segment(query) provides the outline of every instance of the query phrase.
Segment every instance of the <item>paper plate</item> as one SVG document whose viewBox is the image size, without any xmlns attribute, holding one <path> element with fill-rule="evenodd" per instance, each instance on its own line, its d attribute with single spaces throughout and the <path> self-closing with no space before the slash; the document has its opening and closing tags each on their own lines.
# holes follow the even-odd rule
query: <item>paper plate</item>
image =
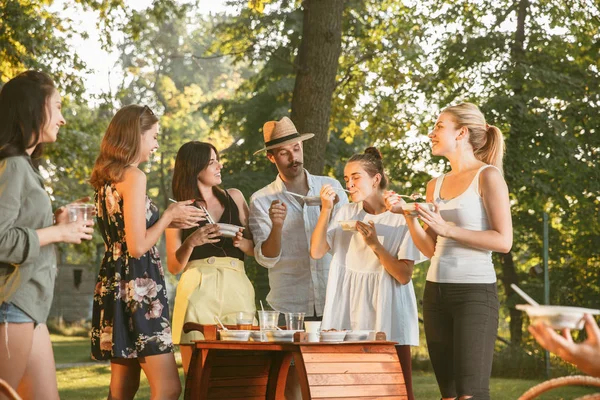
<svg viewBox="0 0 600 400">
<path fill-rule="evenodd" d="M 402 205 L 402 209 L 405 211 L 410 211 L 410 215 L 417 215 L 416 206 L 418 204 L 419 206 L 420 207 L 425 209 L 426 208 L 433 212 L 435 209 L 435 207 L 433 203 L 405 203 L 407 204 Z"/>
<path fill-rule="evenodd" d="M 224 223 L 217 223 L 220 229 L 221 235 L 224 237 L 230 238 L 235 237 L 237 233 L 241 227 L 240 226 Z"/>
<path fill-rule="evenodd" d="M 600 315 L 600 310 L 577 307 L 562 306 L 544 305 L 534 306 L 526 304 L 515 305 L 518 310 L 525 311 L 528 315 L 532 324 L 539 322 L 542 322 L 554 329 L 562 329 L 566 328 L 571 329 L 582 329 L 584 326 L 584 322 L 583 318 L 584 314 Z"/>
</svg>

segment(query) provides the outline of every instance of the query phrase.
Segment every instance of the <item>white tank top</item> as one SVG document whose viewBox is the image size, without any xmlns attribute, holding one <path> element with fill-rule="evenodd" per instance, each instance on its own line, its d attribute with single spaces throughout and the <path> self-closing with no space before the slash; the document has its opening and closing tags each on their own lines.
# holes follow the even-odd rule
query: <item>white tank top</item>
<svg viewBox="0 0 600 400">
<path fill-rule="evenodd" d="M 491 256 L 491 251 L 473 248 L 446 237 L 438 236 L 437 238 L 435 250 L 427 276 L 427 281 L 442 283 L 496 283 L 496 276 Z M 445 200 L 440 198 L 440 191 L 445 175 L 437 178 L 433 196 L 434 203 L 438 205 L 442 217 L 448 224 L 475 231 L 484 231 L 489 229 L 489 222 L 483 202 L 479 192 L 479 175 L 483 169 L 494 166 L 486 165 L 480 168 L 468 188 L 461 194 L 451 199 Z"/>
</svg>

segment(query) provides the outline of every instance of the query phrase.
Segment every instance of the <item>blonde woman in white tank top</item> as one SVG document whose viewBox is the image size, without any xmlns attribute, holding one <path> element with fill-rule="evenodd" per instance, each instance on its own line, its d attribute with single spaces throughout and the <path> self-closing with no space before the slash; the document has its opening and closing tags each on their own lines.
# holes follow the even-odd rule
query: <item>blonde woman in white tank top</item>
<svg viewBox="0 0 600 400">
<path fill-rule="evenodd" d="M 430 134 L 433 155 L 446 157 L 451 165 L 451 172 L 427 183 L 426 201 L 435 204 L 435 212 L 420 208 L 417 217 L 407 215 L 407 221 L 414 243 L 423 254 L 431 259 L 423 301 L 425 330 L 430 356 L 443 399 L 489 399 L 489 381 L 498 322 L 498 305 L 495 273 L 491 259 L 491 252 L 507 253 L 512 245 L 512 224 L 507 186 L 502 174 L 503 138 L 498 128 L 487 124 L 481 111 L 473 104 L 464 103 L 444 109 Z M 400 214 L 403 201 L 395 194 L 387 193 L 386 202 L 389 209 Z"/>
</svg>

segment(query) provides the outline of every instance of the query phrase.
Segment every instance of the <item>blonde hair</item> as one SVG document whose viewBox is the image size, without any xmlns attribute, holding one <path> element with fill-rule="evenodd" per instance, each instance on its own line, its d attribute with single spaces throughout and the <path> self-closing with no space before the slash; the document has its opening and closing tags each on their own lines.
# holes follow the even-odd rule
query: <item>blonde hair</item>
<svg viewBox="0 0 600 400">
<path fill-rule="evenodd" d="M 158 118 L 154 114 L 151 109 L 146 106 L 134 105 L 129 105 L 120 109 L 112 119 L 101 142 L 100 154 L 96 160 L 91 176 L 90 183 L 96 190 L 108 183 L 117 183 L 122 181 L 125 168 L 139 159 L 141 136 L 158 122 Z"/>
<path fill-rule="evenodd" d="M 451 114 L 459 128 L 466 127 L 469 132 L 469 142 L 473 149 L 475 157 L 479 160 L 487 164 L 496 166 L 502 173 L 503 169 L 503 158 L 505 150 L 504 139 L 500 129 L 486 123 L 484 115 L 477 106 L 471 103 L 462 103 L 457 105 L 447 107 L 441 112 Z"/>
</svg>

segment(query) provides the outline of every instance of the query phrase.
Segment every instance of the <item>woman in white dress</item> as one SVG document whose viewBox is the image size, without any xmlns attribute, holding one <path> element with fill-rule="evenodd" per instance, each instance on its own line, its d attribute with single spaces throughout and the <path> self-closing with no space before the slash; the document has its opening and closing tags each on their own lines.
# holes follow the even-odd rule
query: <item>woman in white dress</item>
<svg viewBox="0 0 600 400">
<path fill-rule="evenodd" d="M 336 214 L 334 220 L 330 221 L 336 194 L 332 186 L 324 185 L 321 190 L 321 213 L 311 239 L 310 253 L 312 258 L 319 259 L 329 251 L 333 256 L 330 267 L 322 325 L 322 329 L 372 330 L 385 332 L 388 340 L 399 342 L 397 350 L 404 375 L 409 399 L 413 398 L 412 390 L 410 346 L 418 346 L 419 340 L 417 304 L 411 279 L 415 260 L 421 260 L 421 255 L 413 243 L 403 215 L 391 213 L 386 208 L 384 197 L 387 181 L 380 152 L 375 147 L 368 147 L 363 154 L 354 154 L 344 168 L 344 179 L 353 203 L 342 206 Z M 356 220 L 356 231 L 344 231 L 338 221 Z"/>
</svg>

